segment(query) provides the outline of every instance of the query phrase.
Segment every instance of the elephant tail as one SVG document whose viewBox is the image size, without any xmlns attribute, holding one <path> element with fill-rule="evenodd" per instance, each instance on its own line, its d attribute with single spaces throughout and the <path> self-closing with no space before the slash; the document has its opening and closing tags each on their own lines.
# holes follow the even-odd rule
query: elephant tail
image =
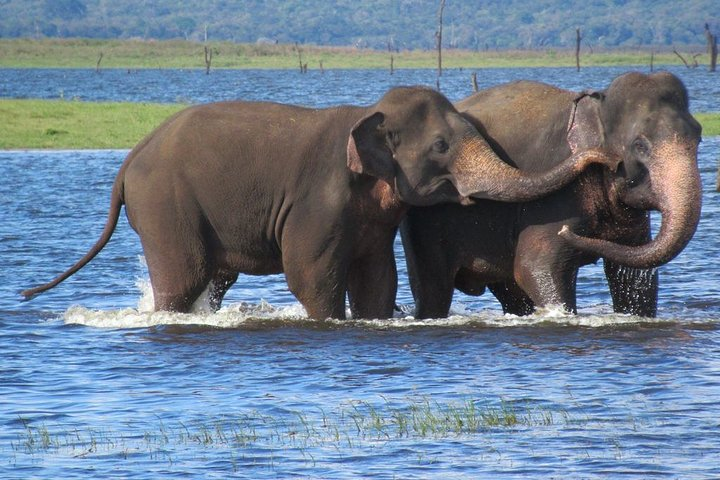
<svg viewBox="0 0 720 480">
<path fill-rule="evenodd" d="M 110 239 L 116 227 L 124 200 L 124 170 L 125 164 L 118 175 L 114 184 L 111 196 L 111 202 L 105 226 L 100 237 L 91 249 L 77 262 L 67 270 L 48 283 L 29 289 L 20 292 L 25 301 L 32 299 L 33 297 L 54 287 L 74 274 L 88 263 L 103 249 Z"/>
</svg>

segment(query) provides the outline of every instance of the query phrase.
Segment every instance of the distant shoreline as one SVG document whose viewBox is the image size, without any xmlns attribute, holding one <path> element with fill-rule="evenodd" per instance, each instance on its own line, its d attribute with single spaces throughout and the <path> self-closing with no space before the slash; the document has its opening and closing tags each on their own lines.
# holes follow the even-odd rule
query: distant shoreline
<svg viewBox="0 0 720 480">
<path fill-rule="evenodd" d="M 0 99 L 0 117 L 4 125 L 0 132 L 0 150 L 24 150 L 45 149 L 52 150 L 75 149 L 126 149 L 131 148 L 169 116 L 188 105 L 181 104 L 136 103 L 126 102 L 91 102 L 56 100 L 16 99 Z M 704 136 L 720 136 L 720 113 L 699 113 L 694 116 L 702 123 Z"/>
<path fill-rule="evenodd" d="M 174 40 L 159 41 L 141 40 L 48 39 L 6 39 L 0 39 L 0 68 L 95 68 L 150 69 L 180 68 L 205 69 L 205 43 Z M 358 68 L 381 69 L 437 68 L 437 52 L 430 50 L 404 50 L 393 52 L 345 47 L 279 44 L 244 44 L 228 42 L 208 42 L 208 49 L 212 54 L 210 69 L 299 69 L 302 63 L 309 70 Z M 477 51 L 453 49 L 442 49 L 443 68 L 546 67 L 576 67 L 574 49 L 547 48 L 542 50 L 491 50 Z M 679 56 L 671 50 L 653 51 L 649 49 L 621 50 L 591 50 L 582 48 L 580 58 L 581 67 L 604 66 L 649 66 L 651 61 L 657 66 L 684 65 Z M 679 53 L 690 63 L 697 61 L 698 67 L 707 69 L 708 54 Z"/>
</svg>

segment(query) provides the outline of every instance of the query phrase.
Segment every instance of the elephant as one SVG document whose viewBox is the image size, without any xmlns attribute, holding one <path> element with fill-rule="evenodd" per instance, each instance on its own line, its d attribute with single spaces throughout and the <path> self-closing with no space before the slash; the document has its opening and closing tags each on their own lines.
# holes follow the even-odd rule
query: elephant
<svg viewBox="0 0 720 480">
<path fill-rule="evenodd" d="M 602 148 L 622 160 L 617 171 L 591 166 L 571 183 L 545 197 L 527 202 L 509 203 L 481 200 L 471 206 L 443 205 L 410 208 L 400 228 L 418 318 L 447 317 L 455 288 L 469 295 L 481 295 L 487 288 L 498 299 L 505 314 L 528 315 L 538 307 L 562 306 L 568 312 L 577 314 L 576 284 L 579 267 L 603 260 L 614 312 L 649 317 L 657 316 L 658 267 L 670 261 L 684 249 L 696 230 L 701 212 L 701 182 L 696 158 L 702 128 L 690 113 L 687 90 L 679 78 L 668 72 L 647 74 L 628 72 L 615 78 L 604 91 L 572 92 L 539 82 L 518 81 L 487 88 L 455 104 L 486 138 L 502 160 L 531 174 L 554 166 L 569 154 L 588 148 Z M 661 225 L 657 236 L 652 240 L 649 211 L 660 211 Z"/>
<path fill-rule="evenodd" d="M 21 292 L 27 299 L 57 285 L 88 263 L 108 242 L 116 226 L 123 204 L 130 224 L 140 237 L 153 291 L 155 310 L 188 312 L 197 298 L 208 288 L 211 309 L 220 309 L 222 298 L 241 273 L 255 275 L 284 273 L 289 289 L 313 319 L 346 318 L 346 294 L 353 317 L 386 318 L 392 315 L 398 280 L 393 245 L 399 223 L 410 205 L 422 206 L 442 202 L 471 203 L 471 198 L 522 199 L 544 195 L 569 182 L 588 166 L 597 163 L 616 169 L 619 160 L 596 149 L 583 150 L 541 176 L 528 176 L 500 161 L 478 132 L 441 93 L 425 87 L 410 86 L 391 89 L 375 104 L 367 107 L 350 105 L 319 109 L 268 102 L 231 101 L 192 106 L 172 116 L 133 148 L 123 163 L 113 185 L 108 218 L 100 238 L 81 260 L 47 284 Z"/>
</svg>

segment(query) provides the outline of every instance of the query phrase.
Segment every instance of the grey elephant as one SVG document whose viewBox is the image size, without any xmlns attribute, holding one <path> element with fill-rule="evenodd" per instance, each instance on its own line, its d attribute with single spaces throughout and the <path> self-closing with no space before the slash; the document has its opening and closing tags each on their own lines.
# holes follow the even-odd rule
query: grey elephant
<svg viewBox="0 0 720 480">
<path fill-rule="evenodd" d="M 313 318 L 344 318 L 346 294 L 354 317 L 385 318 L 392 314 L 397 285 L 393 243 L 397 227 L 409 205 L 427 205 L 440 202 L 466 202 L 469 196 L 512 200 L 533 198 L 565 185 L 591 162 L 616 166 L 618 160 L 594 150 L 580 152 L 540 177 L 526 175 L 499 160 L 475 128 L 440 93 L 423 87 L 402 87 L 390 90 L 374 106 L 315 109 L 271 103 L 227 102 L 191 107 L 170 118 L 136 146 L 124 162 L 113 185 L 108 219 L 100 239 L 85 257 L 50 283 L 22 292 L 28 298 L 58 284 L 89 262 L 109 241 L 124 203 L 129 222 L 140 237 L 148 267 L 156 310 L 187 312 L 206 287 L 210 289 L 211 306 L 216 309 L 240 273 L 259 275 L 284 272 L 290 290 Z"/>
<path fill-rule="evenodd" d="M 702 128 L 689 112 L 687 91 L 677 76 L 664 72 L 648 75 L 632 72 L 617 77 L 605 91 L 575 93 L 537 82 L 521 81 L 493 87 L 462 100 L 456 106 L 476 126 L 503 160 L 531 174 L 553 167 L 572 153 L 588 148 L 602 148 L 623 159 L 617 171 L 591 167 L 569 185 L 539 200 L 514 204 L 481 200 L 469 208 L 449 205 L 410 209 L 401 229 L 418 317 L 442 317 L 448 314 L 455 287 L 470 295 L 481 295 L 488 287 L 501 303 L 505 313 L 531 314 L 537 306 L 563 305 L 568 311 L 577 312 L 576 281 L 579 268 L 602 258 L 615 312 L 652 317 L 657 314 L 658 282 L 657 267 L 671 260 L 687 245 L 696 230 L 701 212 L 701 183 L 696 157 Z M 663 222 L 655 239 L 651 239 L 649 210 L 660 210 Z"/>
</svg>

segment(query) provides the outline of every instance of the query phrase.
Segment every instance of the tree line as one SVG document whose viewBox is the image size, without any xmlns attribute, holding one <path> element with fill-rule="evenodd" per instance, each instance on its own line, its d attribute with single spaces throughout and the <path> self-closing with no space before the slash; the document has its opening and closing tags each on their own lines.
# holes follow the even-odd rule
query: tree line
<svg viewBox="0 0 720 480">
<path fill-rule="evenodd" d="M 130 38 L 153 39 L 226 40 L 247 43 L 275 43 L 355 46 L 379 49 L 435 49 L 436 16 L 439 0 L 337 0 L 329 2 L 306 0 L 207 0 L 195 2 L 178 2 L 170 0 L 0 0 L 0 37 L 36 37 Z M 450 0 L 444 8 L 444 48 L 483 49 L 530 49 L 574 46 L 577 27 L 582 29 L 584 42 L 588 48 L 618 48 L 695 46 L 704 44 L 704 24 L 709 23 L 712 31 L 720 30 L 717 0 L 686 0 L 680 4 L 675 0 L 487 0 L 476 2 Z"/>
</svg>

